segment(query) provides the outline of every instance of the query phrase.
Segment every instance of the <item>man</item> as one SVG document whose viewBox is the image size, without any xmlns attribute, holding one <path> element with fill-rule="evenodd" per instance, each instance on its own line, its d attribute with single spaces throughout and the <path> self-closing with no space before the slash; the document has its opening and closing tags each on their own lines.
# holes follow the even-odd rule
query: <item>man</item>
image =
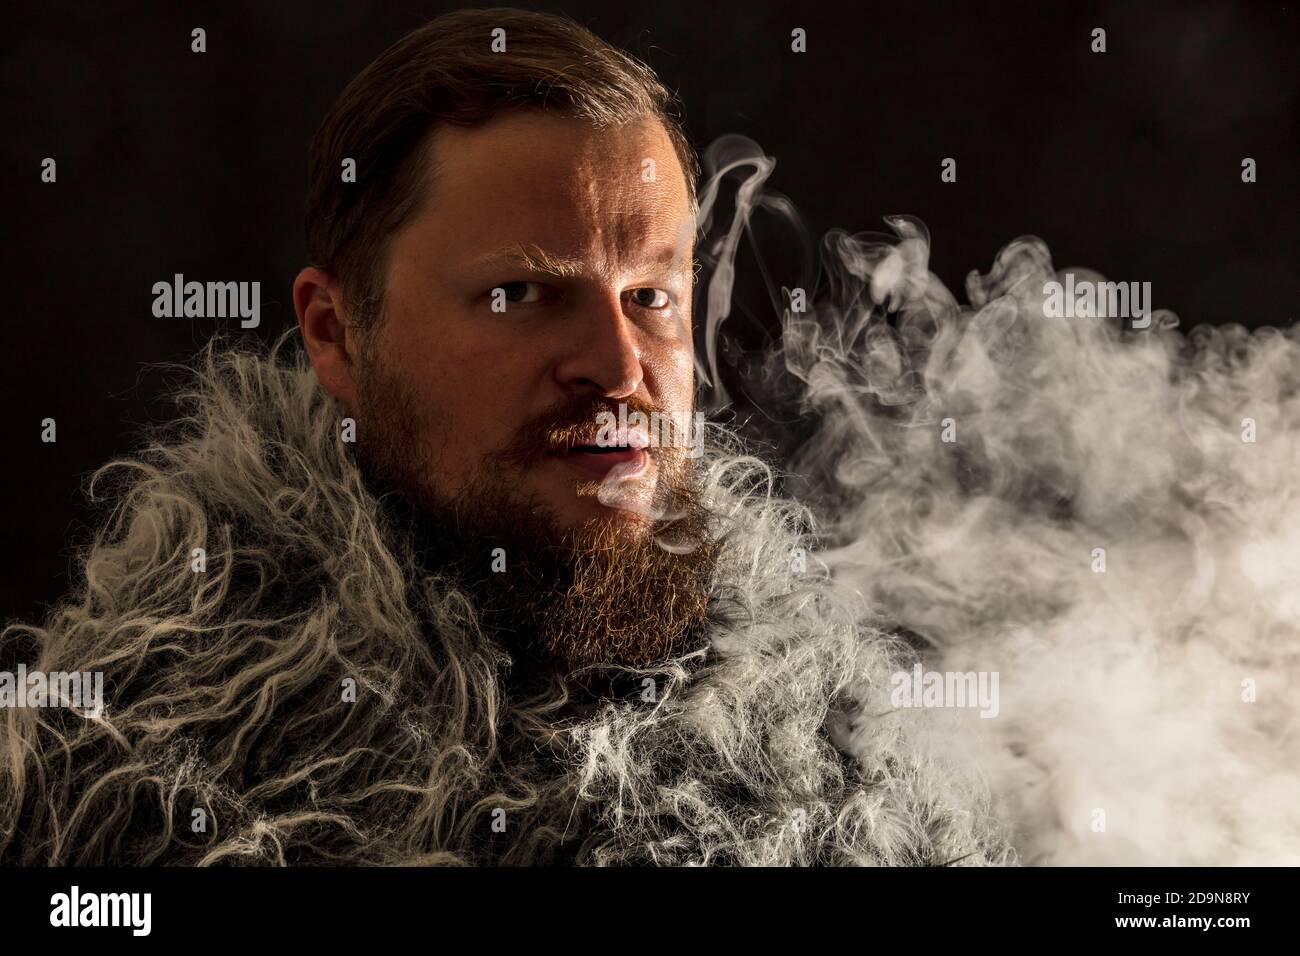
<svg viewBox="0 0 1300 956">
<path fill-rule="evenodd" d="M 655 76 L 584 29 L 559 17 L 489 9 L 438 18 L 389 49 L 346 89 L 311 144 L 307 267 L 293 286 L 305 357 L 283 340 L 269 356 L 210 345 L 182 399 L 185 415 L 137 457 L 106 466 L 92 488 L 114 507 L 85 558 L 82 587 L 40 627 L 10 626 L 0 649 L 34 670 L 104 673 L 103 712 L 68 707 L 3 711 L 0 858 L 9 863 L 928 864 L 1003 862 L 1010 856 L 975 778 L 937 756 L 918 711 L 881 712 L 890 674 L 911 665 L 903 645 L 865 623 L 863 610 L 806 567 L 803 511 L 772 495 L 769 470 L 722 430 L 663 432 L 649 423 L 693 420 L 695 387 L 690 313 L 697 163 Z"/>
</svg>

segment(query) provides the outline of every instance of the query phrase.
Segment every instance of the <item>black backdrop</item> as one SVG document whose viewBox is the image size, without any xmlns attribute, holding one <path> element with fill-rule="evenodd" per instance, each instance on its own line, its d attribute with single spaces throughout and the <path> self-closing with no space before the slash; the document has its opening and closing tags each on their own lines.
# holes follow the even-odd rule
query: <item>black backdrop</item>
<svg viewBox="0 0 1300 956">
<path fill-rule="evenodd" d="M 882 229 L 881 216 L 903 211 L 922 217 L 935 237 L 932 267 L 955 292 L 970 268 L 987 270 L 998 247 L 1024 232 L 1045 237 L 1058 265 L 1085 265 L 1115 279 L 1152 281 L 1155 307 L 1175 309 L 1187 326 L 1201 322 L 1284 325 L 1294 320 L 1298 289 L 1296 13 L 1290 3 L 919 4 L 915 3 L 579 2 L 528 5 L 563 11 L 649 61 L 684 100 L 688 132 L 701 147 L 725 132 L 748 134 L 779 160 L 770 185 L 793 198 L 815 231 Z M 5 16 L 0 74 L 5 234 L 3 400 L 7 421 L 0 618 L 33 618 L 67 587 L 72 544 L 84 537 L 89 513 L 80 493 L 87 474 L 111 455 L 129 450 L 140 426 L 167 415 L 154 399 L 163 379 L 146 365 L 192 355 L 221 321 L 153 318 L 151 286 L 179 272 L 194 278 L 262 282 L 262 327 L 234 334 L 271 337 L 294 322 L 289 287 L 302 262 L 301 213 L 307 140 L 330 102 L 352 75 L 404 32 L 454 4 L 269 2 L 40 4 Z M 1258 183 L 1242 184 L 1239 164 L 1247 155 L 1258 161 Z M 940 159 L 958 158 L 958 183 L 940 183 Z M 58 443 L 41 444 L 39 422 L 57 419 Z M 790 53 L 792 28 L 807 29 L 808 53 Z M 1107 29 L 1107 53 L 1089 52 L 1092 28 Z M 40 182 L 41 160 L 58 160 L 57 184 Z M 190 52 L 192 28 L 207 30 L 207 53 Z"/>
</svg>

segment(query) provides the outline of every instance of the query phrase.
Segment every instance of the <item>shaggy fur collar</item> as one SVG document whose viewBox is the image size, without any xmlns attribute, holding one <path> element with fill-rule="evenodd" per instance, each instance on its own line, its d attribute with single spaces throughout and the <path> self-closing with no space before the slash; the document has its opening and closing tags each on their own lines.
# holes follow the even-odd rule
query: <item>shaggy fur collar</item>
<svg viewBox="0 0 1300 956">
<path fill-rule="evenodd" d="M 107 708 L 99 718 L 64 709 L 5 709 L 0 727 L 0 861 L 23 863 L 241 863 L 928 864 L 1006 862 L 1009 858 L 978 776 L 941 755 L 921 710 L 889 711 L 889 676 L 912 665 L 906 645 L 871 626 L 861 608 L 791 556 L 809 546 L 803 509 L 772 496 L 770 471 L 753 457 L 716 450 L 706 463 L 723 546 L 705 652 L 630 677 L 636 691 L 578 708 L 558 688 L 526 694 L 511 688 L 509 652 L 479 629 L 470 599 L 447 581 L 416 572 L 410 546 L 384 503 L 369 492 L 339 435 L 339 413 L 297 351 L 283 346 L 270 355 L 209 347 L 180 398 L 184 414 L 137 456 L 105 465 L 90 487 L 109 512 L 82 560 L 78 591 L 40 626 L 10 625 L 0 642 L 4 666 L 104 672 Z M 191 570 L 195 548 L 206 551 L 206 572 Z M 356 702 L 342 699 L 347 678 L 356 681 Z M 656 682 L 652 701 L 640 692 L 646 677 Z"/>
</svg>

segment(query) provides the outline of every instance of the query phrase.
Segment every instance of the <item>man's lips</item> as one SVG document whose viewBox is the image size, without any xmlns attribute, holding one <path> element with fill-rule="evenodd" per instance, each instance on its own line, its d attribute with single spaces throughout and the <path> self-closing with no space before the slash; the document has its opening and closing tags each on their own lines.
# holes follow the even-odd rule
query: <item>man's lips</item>
<svg viewBox="0 0 1300 956">
<path fill-rule="evenodd" d="M 553 448 L 547 455 L 567 464 L 591 478 L 619 481 L 642 474 L 648 467 L 650 439 L 643 429 L 619 427 L 612 430 L 591 428 L 571 442 L 570 446 Z"/>
<path fill-rule="evenodd" d="M 646 467 L 649 456 L 644 449 L 632 447 L 601 448 L 592 446 L 575 446 L 570 449 L 551 452 L 552 457 L 589 475 L 600 478 L 606 477 L 617 468 L 616 478 L 624 478 L 641 473 Z"/>
<path fill-rule="evenodd" d="M 648 453 L 642 448 L 630 447 L 600 448 L 594 445 L 579 445 L 569 449 L 549 452 L 549 456 L 596 478 L 604 478 L 617 468 L 616 478 L 627 478 L 641 473 L 646 468 L 649 458 Z"/>
</svg>

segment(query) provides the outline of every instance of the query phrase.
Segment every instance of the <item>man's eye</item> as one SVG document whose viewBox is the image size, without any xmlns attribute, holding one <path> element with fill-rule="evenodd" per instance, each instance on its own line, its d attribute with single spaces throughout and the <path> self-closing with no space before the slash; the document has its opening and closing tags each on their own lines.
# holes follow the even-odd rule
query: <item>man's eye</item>
<svg viewBox="0 0 1300 956">
<path fill-rule="evenodd" d="M 542 287 L 540 283 L 523 281 L 503 283 L 497 288 L 501 289 L 506 301 L 517 304 L 526 304 L 540 301 L 542 297 Z"/>
<path fill-rule="evenodd" d="M 655 310 L 666 308 L 669 304 L 670 300 L 668 293 L 663 290 L 654 288 L 640 288 L 633 290 L 630 294 L 632 301 L 640 308 Z"/>
</svg>

